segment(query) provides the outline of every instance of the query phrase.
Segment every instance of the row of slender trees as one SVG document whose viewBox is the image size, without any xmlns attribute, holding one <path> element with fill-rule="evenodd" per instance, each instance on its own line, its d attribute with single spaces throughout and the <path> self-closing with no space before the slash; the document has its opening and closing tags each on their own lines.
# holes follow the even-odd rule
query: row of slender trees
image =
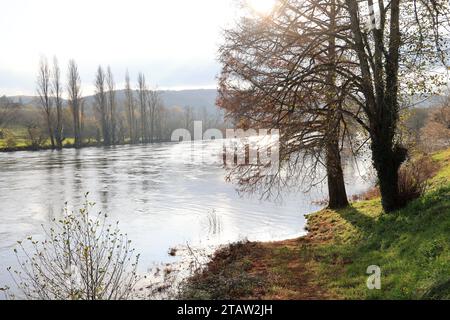
<svg viewBox="0 0 450 320">
<path fill-rule="evenodd" d="M 158 120 L 161 116 L 162 103 L 157 91 L 149 89 L 144 74 L 138 73 L 137 88 L 133 90 L 129 75 L 127 70 L 125 78 L 125 100 L 123 105 L 126 115 L 129 143 L 153 143 L 155 139 Z M 53 59 L 53 66 L 50 66 L 46 58 L 42 57 L 39 66 L 39 71 L 37 81 L 37 91 L 41 108 L 45 121 L 51 147 L 61 149 L 65 140 L 63 124 L 63 106 L 65 102 L 63 98 L 64 87 L 61 82 L 61 74 L 57 59 Z M 119 143 L 119 125 L 118 112 L 119 103 L 116 96 L 116 84 L 110 67 L 108 66 L 105 71 L 103 67 L 99 66 L 96 73 L 94 84 L 95 88 L 94 105 L 99 132 L 97 139 L 107 146 Z M 83 133 L 85 114 L 85 100 L 82 96 L 80 75 L 75 60 L 70 60 L 68 66 L 68 75 L 66 88 L 67 102 L 72 117 L 74 144 L 77 149 L 83 145 Z M 137 90 L 137 99 L 134 97 Z"/>
<path fill-rule="evenodd" d="M 53 148 L 57 147 L 62 148 L 62 96 L 61 98 L 62 88 L 60 76 L 60 71 L 57 59 L 54 57 L 53 65 L 53 69 L 51 69 L 46 59 L 41 57 L 37 82 L 37 91 L 39 96 L 40 104 L 42 108 L 47 126 L 48 133 L 50 138 L 51 144 Z M 54 123 L 52 115 L 53 111 L 53 104 L 55 105 L 56 111 L 56 123 Z M 68 89 L 71 85 L 69 80 Z"/>
<path fill-rule="evenodd" d="M 370 146 L 373 164 L 377 173 L 384 210 L 389 213 L 403 205 L 398 186 L 398 170 L 407 157 L 407 150 L 398 135 L 398 125 L 402 99 L 406 96 L 431 93 L 446 80 L 434 71 L 445 62 L 445 54 L 448 48 L 449 4 L 447 0 L 279 0 L 276 8 L 268 17 L 248 13 L 237 26 L 226 31 L 226 39 L 220 51 L 220 58 L 223 68 L 220 78 L 220 94 L 219 103 L 236 122 L 244 127 L 280 129 L 280 157 L 283 168 L 276 175 L 266 174 L 262 166 L 236 168 L 235 178 L 245 188 L 263 188 L 269 190 L 275 186 L 285 186 L 302 172 L 311 174 L 323 164 L 326 168 L 330 201 L 330 207 L 337 208 L 348 205 L 341 161 L 341 151 L 345 146 L 356 154 L 367 142 Z"/>
</svg>

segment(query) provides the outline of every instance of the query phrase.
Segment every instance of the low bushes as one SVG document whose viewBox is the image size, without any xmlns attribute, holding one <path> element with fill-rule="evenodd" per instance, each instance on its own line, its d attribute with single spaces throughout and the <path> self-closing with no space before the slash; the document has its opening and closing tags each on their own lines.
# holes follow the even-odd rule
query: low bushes
<svg viewBox="0 0 450 320">
<path fill-rule="evenodd" d="M 399 177 L 398 184 L 401 202 L 404 206 L 411 201 L 420 197 L 425 194 L 425 192 L 429 184 L 430 179 L 435 175 L 439 168 L 439 165 L 428 156 L 422 156 L 408 161 L 402 165 L 399 171 Z"/>
<path fill-rule="evenodd" d="M 49 229 L 44 228 L 46 236 L 41 242 L 30 237 L 24 242 L 18 240 L 18 248 L 14 249 L 19 263 L 18 270 L 7 268 L 24 298 L 31 300 L 119 300 L 132 298 L 138 278 L 136 271 L 139 255 L 135 255 L 134 251 L 131 247 L 131 241 L 118 229 L 118 223 L 108 223 L 106 215 L 101 213 L 95 214 L 90 213 L 94 205 L 86 200 L 85 205 L 77 211 L 70 212 L 66 209 L 62 218 L 54 221 Z M 11 293 L 8 298 L 16 298 Z"/>
<path fill-rule="evenodd" d="M 425 194 L 431 178 L 435 175 L 439 168 L 439 166 L 429 155 L 423 155 L 409 160 L 402 165 L 399 171 L 399 175 L 398 184 L 401 202 L 403 206 L 411 201 L 420 197 Z M 356 195 L 352 197 L 352 201 L 365 201 L 377 199 L 381 197 L 381 194 L 378 186 L 374 186 L 362 194 Z"/>
</svg>

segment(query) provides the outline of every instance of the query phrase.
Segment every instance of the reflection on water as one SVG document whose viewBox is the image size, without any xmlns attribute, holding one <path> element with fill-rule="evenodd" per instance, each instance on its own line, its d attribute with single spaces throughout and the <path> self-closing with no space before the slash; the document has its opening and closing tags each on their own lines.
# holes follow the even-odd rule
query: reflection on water
<svg viewBox="0 0 450 320">
<path fill-rule="evenodd" d="M 198 246 L 234 241 L 244 238 L 252 240 L 267 240 L 293 237 L 304 233 L 305 214 L 320 209 L 311 201 L 325 198 L 320 188 L 307 195 L 299 193 L 285 195 L 282 203 L 260 201 L 258 195 L 251 197 L 240 197 L 231 185 L 224 181 L 225 172 L 220 165 L 220 161 L 204 163 L 188 163 L 184 156 L 191 147 L 191 143 L 171 144 L 167 143 L 148 146 L 125 146 L 106 148 L 88 148 L 80 150 L 4 153 L 0 155 L 0 286 L 10 282 L 5 269 L 16 262 L 12 250 L 17 241 L 31 235 L 38 238 L 42 233 L 41 226 L 61 214 L 65 201 L 71 207 L 80 207 L 84 200 L 84 193 L 90 192 L 89 200 L 97 202 L 96 209 L 108 213 L 115 220 L 120 221 L 121 229 L 129 235 L 141 257 L 140 267 L 143 272 L 154 263 L 174 259 L 167 255 L 168 248 L 188 242 Z M 361 192 L 368 185 L 351 166 L 347 166 L 347 174 L 349 194 Z M 221 141 L 201 142 L 203 153 L 210 154 L 221 149 Z"/>
</svg>

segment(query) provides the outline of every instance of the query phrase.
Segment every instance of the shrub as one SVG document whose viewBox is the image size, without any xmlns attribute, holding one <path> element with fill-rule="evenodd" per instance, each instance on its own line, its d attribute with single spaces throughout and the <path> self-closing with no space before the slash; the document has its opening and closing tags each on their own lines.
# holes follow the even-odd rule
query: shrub
<svg viewBox="0 0 450 320">
<path fill-rule="evenodd" d="M 17 141 L 15 137 L 13 136 L 9 136 L 5 141 L 5 145 L 6 147 L 11 149 L 16 147 L 17 145 Z"/>
<path fill-rule="evenodd" d="M 428 156 L 422 156 L 410 160 L 403 164 L 400 169 L 399 172 L 398 186 L 402 205 L 406 205 L 409 202 L 422 196 L 425 192 L 429 184 L 429 180 L 435 175 L 438 169 L 438 165 Z M 352 196 L 352 201 L 363 201 L 376 199 L 381 197 L 379 186 L 374 186 L 367 191 L 361 194 Z"/>
<path fill-rule="evenodd" d="M 28 136 L 29 146 L 34 149 L 39 149 L 45 143 L 46 139 L 44 132 L 40 129 L 38 125 L 34 124 L 30 124 L 28 125 L 27 126 L 27 132 Z"/>
<path fill-rule="evenodd" d="M 403 205 L 405 205 L 409 202 L 422 196 L 425 192 L 429 184 L 429 180 L 434 176 L 438 169 L 438 165 L 428 156 L 421 156 L 403 164 L 399 171 L 399 178 L 398 183 L 400 198 Z"/>
<path fill-rule="evenodd" d="M 7 130 L 3 130 L 3 138 L 5 141 L 5 147 L 11 149 L 16 147 L 17 145 L 17 141 L 16 137 L 11 131 Z"/>
<path fill-rule="evenodd" d="M 76 212 L 68 212 L 67 207 L 64 211 L 64 217 L 60 220 L 54 220 L 50 229 L 44 229 L 46 236 L 45 240 L 40 242 L 29 237 L 26 243 L 18 242 L 19 246 L 15 251 L 20 266 L 18 270 L 8 269 L 20 291 L 24 294 L 26 299 L 53 300 L 118 300 L 130 298 L 138 279 L 136 271 L 139 255 L 135 255 L 126 234 L 119 233 L 118 223 L 108 224 L 106 214 L 99 213 L 93 216 L 88 212 L 95 204 L 90 202 L 86 199 L 84 206 Z"/>
</svg>

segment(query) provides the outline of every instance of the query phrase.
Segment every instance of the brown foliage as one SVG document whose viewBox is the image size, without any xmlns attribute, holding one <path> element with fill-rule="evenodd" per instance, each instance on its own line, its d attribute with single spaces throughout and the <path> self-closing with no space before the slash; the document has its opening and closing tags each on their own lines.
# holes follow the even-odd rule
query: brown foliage
<svg viewBox="0 0 450 320">
<path fill-rule="evenodd" d="M 419 158 L 409 161 L 402 165 L 399 171 L 399 179 L 398 183 L 400 199 L 405 204 L 423 195 L 429 185 L 429 181 L 435 174 L 438 169 L 438 165 L 428 156 L 421 156 Z"/>
<path fill-rule="evenodd" d="M 33 122 L 27 125 L 28 142 L 30 147 L 34 149 L 38 149 L 44 145 L 46 138 L 45 134 L 42 129 L 40 125 Z"/>
<path fill-rule="evenodd" d="M 381 197 L 381 195 L 379 187 L 376 186 L 371 188 L 370 189 L 363 193 L 358 195 L 354 195 L 352 198 L 352 201 L 366 201 L 376 199 Z"/>
<path fill-rule="evenodd" d="M 450 98 L 448 98 L 444 106 L 435 109 L 431 113 L 425 127 L 421 130 L 422 136 L 422 143 L 425 148 L 429 151 L 435 151 L 450 146 Z"/>
<path fill-rule="evenodd" d="M 411 201 L 420 197 L 424 194 L 429 184 L 429 180 L 435 175 L 439 167 L 437 163 L 432 160 L 429 156 L 420 156 L 419 158 L 413 159 L 403 164 L 399 171 L 399 178 L 398 182 L 399 194 L 401 201 L 404 205 Z M 352 196 L 352 201 L 362 201 L 373 200 L 381 197 L 379 186 L 374 186 L 367 191 L 361 194 Z"/>
</svg>

